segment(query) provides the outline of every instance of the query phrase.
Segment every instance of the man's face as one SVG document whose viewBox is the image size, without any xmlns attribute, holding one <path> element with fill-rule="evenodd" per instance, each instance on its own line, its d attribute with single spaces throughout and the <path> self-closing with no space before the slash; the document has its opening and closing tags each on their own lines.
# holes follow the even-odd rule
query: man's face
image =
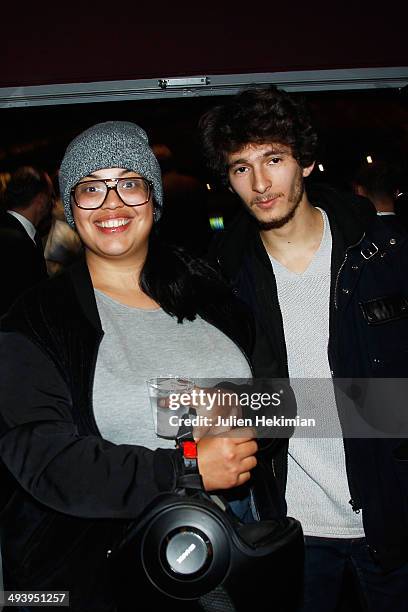
<svg viewBox="0 0 408 612">
<path fill-rule="evenodd" d="M 292 219 L 299 205 L 305 197 L 303 179 L 312 172 L 314 164 L 303 169 L 294 158 L 289 146 L 276 143 L 269 144 L 249 144 L 238 151 L 227 155 L 228 176 L 231 189 L 240 197 L 250 212 L 258 221 L 261 229 L 271 229 L 281 227 Z"/>
</svg>

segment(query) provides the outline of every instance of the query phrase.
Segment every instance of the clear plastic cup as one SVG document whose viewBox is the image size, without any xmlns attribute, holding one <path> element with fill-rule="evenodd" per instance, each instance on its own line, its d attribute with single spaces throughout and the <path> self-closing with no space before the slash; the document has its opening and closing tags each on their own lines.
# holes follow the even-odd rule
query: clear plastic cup
<svg viewBox="0 0 408 612">
<path fill-rule="evenodd" d="M 168 375 L 152 378 L 146 381 L 152 414 L 155 432 L 157 436 L 169 439 L 175 439 L 179 429 L 178 424 L 182 416 L 188 412 L 188 395 L 194 388 L 194 381 L 185 377 L 172 375 Z M 162 403 L 166 405 L 159 405 Z"/>
</svg>

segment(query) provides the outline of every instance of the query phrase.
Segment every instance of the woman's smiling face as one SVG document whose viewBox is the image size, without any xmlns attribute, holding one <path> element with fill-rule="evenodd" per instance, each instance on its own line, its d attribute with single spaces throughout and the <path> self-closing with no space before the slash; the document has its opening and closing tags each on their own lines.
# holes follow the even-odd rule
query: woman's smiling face
<svg viewBox="0 0 408 612">
<path fill-rule="evenodd" d="M 115 189 L 110 189 L 101 208 L 86 210 L 78 207 L 72 199 L 72 210 L 76 228 L 86 250 L 102 258 L 113 259 L 117 258 L 124 259 L 130 258 L 147 252 L 148 242 L 153 223 L 153 209 L 152 194 L 145 204 L 138 206 L 128 206 L 121 199 Z M 141 177 L 136 172 L 121 168 L 106 168 L 94 172 L 88 176 L 82 178 L 80 182 L 84 181 L 102 179 L 112 179 L 132 177 Z"/>
</svg>

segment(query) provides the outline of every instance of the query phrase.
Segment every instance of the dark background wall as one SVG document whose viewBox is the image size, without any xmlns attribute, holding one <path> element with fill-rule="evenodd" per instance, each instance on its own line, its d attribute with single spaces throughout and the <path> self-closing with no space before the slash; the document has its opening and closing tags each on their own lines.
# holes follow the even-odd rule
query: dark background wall
<svg viewBox="0 0 408 612">
<path fill-rule="evenodd" d="M 1 66 L 0 87 L 206 74 L 228 74 L 313 69 L 398 66 L 407 64 L 407 21 L 403 3 L 392 0 L 387 3 L 318 1 L 307 2 L 205 3 L 192 2 L 186 7 L 180 2 L 163 3 L 145 2 L 98 4 L 88 2 L 42 3 L 9 2 L 2 8 L 0 46 Z"/>
</svg>

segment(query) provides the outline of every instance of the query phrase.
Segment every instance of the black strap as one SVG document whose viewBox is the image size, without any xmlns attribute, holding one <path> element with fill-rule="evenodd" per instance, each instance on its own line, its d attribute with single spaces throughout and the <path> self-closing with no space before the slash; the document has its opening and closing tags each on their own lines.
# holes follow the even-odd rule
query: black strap
<svg viewBox="0 0 408 612">
<path fill-rule="evenodd" d="M 190 489 L 203 490 L 203 484 L 201 475 L 198 472 L 193 474 L 194 473 L 185 474 L 178 476 L 177 481 L 177 488 Z"/>
<path fill-rule="evenodd" d="M 176 440 L 176 444 L 181 454 L 183 465 L 183 473 L 177 476 L 177 489 L 204 490 L 202 479 L 198 469 L 198 463 L 196 458 L 192 459 L 185 456 L 183 450 L 183 442 L 193 442 L 195 443 L 193 435 L 193 427 L 185 425 L 184 418 L 190 418 L 196 414 L 194 409 L 190 408 L 188 413 L 187 413 L 181 417 L 182 422 L 177 433 Z"/>
</svg>

